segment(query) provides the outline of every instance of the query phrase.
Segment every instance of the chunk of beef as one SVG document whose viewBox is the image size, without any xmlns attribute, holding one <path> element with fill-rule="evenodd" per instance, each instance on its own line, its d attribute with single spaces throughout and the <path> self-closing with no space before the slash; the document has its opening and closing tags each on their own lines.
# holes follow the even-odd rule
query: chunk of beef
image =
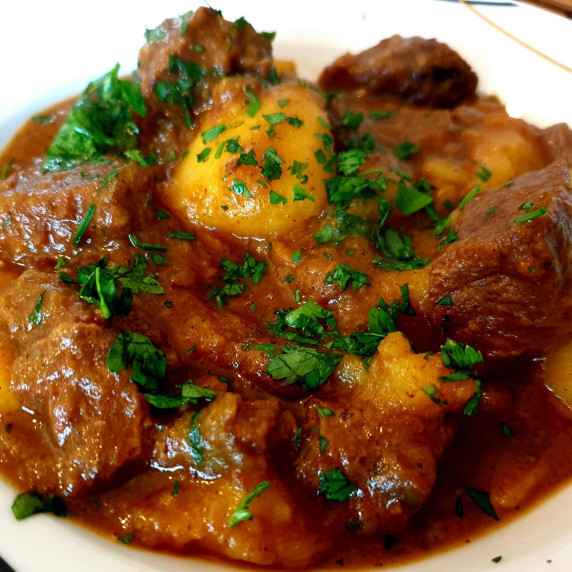
<svg viewBox="0 0 572 572">
<path fill-rule="evenodd" d="M 415 104 L 435 107 L 452 108 L 466 100 L 474 97 L 478 79 L 467 63 L 454 51 L 447 46 L 435 40 L 426 40 L 418 37 L 406 38 L 396 35 L 382 41 L 377 45 L 356 55 L 346 54 L 342 56 L 324 70 L 319 79 L 320 88 L 328 91 L 361 89 L 372 93 L 393 95 L 404 101 Z"/>
<path fill-rule="evenodd" d="M 218 392 L 216 400 L 201 411 L 185 413 L 166 425 L 165 429 L 159 433 L 155 446 L 154 458 L 158 466 L 169 469 L 178 466 L 190 467 L 192 473 L 196 472 L 209 478 L 219 476 L 231 467 L 240 466 L 247 471 L 268 461 L 270 447 L 275 441 L 274 433 L 280 414 L 280 402 L 274 398 L 265 400 L 245 401 L 236 393 Z M 195 428 L 196 438 L 189 439 L 189 428 Z"/>
<path fill-rule="evenodd" d="M 0 261 L 15 262 L 33 267 L 51 264 L 61 256 L 71 256 L 78 252 L 72 240 L 91 203 L 96 205 L 95 214 L 84 235 L 81 245 L 90 244 L 97 252 L 112 251 L 127 243 L 127 238 L 131 228 L 130 217 L 133 212 L 140 210 L 139 220 L 153 213 L 144 213 L 142 207 L 147 202 L 146 193 L 152 193 L 153 170 L 130 163 L 119 171 L 116 177 L 106 182 L 104 178 L 112 171 L 109 166 L 88 165 L 64 172 L 46 173 L 41 176 L 33 169 L 27 169 L 0 184 L 0 221 L 4 221 L 0 228 Z"/>
<path fill-rule="evenodd" d="M 151 99 L 161 86 L 165 87 L 168 83 L 175 84 L 183 75 L 193 86 L 194 110 L 199 111 L 209 103 L 212 84 L 227 75 L 242 74 L 266 77 L 273 68 L 271 39 L 256 32 L 250 24 L 242 18 L 233 23 L 225 20 L 220 13 L 209 8 L 200 7 L 189 19 L 182 17 L 165 20 L 157 29 L 156 38 L 146 43 L 140 51 L 138 70 L 143 96 Z M 186 72 L 173 63 L 176 59 L 186 65 Z"/>
<path fill-rule="evenodd" d="M 564 160 L 568 166 L 572 165 L 572 130 L 566 123 L 559 123 L 538 131 L 538 135 L 539 141 L 546 155 L 548 162 L 559 160 Z"/>
<path fill-rule="evenodd" d="M 558 337 L 572 334 L 572 197 L 567 167 L 560 161 L 542 170 L 523 175 L 514 180 L 514 184 L 475 196 L 459 214 L 455 226 L 459 240 L 445 246 L 432 264 L 430 294 L 432 318 L 437 325 L 442 325 L 449 336 L 458 341 L 469 343 L 491 356 L 504 357 L 541 352 Z M 445 297 L 451 298 L 451 305 L 436 304 Z M 518 222 L 519 217 L 530 215 L 530 220 Z"/>
<path fill-rule="evenodd" d="M 23 485 L 44 492 L 57 492 L 70 495 L 82 494 L 90 489 L 103 487 L 120 475 L 123 469 L 143 458 L 146 447 L 146 427 L 148 423 L 148 405 L 127 373 L 112 374 L 105 363 L 115 333 L 100 326 L 96 317 L 74 292 L 57 280 L 58 275 L 27 271 L 5 290 L 0 300 L 0 327 L 10 335 L 16 355 L 10 371 L 11 387 L 22 407 L 27 409 L 44 432 L 42 449 L 31 448 L 25 463 L 20 464 Z M 40 318 L 34 324 L 28 319 L 41 295 Z"/>
<path fill-rule="evenodd" d="M 358 522 L 363 533 L 385 533 L 398 534 L 428 498 L 436 479 L 437 464 L 454 435 L 457 423 L 454 413 L 460 411 L 475 392 L 472 380 L 452 383 L 441 382 L 441 377 L 451 373 L 443 366 L 440 355 L 413 354 L 408 341 L 400 332 L 390 334 L 379 344 L 379 353 L 374 356 L 368 372 L 360 371 L 362 365 L 356 360 L 354 372 L 349 377 L 358 376 L 350 399 L 346 393 L 342 400 L 307 401 L 305 417 L 299 437 L 300 447 L 294 464 L 298 480 L 308 490 L 319 494 L 325 503 L 322 507 L 329 525 L 334 529 L 343 530 L 349 522 Z M 344 478 L 355 487 L 355 493 L 328 498 L 328 475 L 337 474 L 339 483 L 343 484 Z M 318 405 L 331 411 L 326 416 L 318 411 Z M 435 389 L 431 398 L 424 391 L 429 388 Z"/>
</svg>

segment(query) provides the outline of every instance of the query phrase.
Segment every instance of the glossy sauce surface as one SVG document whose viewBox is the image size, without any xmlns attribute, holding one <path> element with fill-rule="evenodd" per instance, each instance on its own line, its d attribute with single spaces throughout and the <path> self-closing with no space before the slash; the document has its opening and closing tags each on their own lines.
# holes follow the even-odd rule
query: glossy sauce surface
<svg viewBox="0 0 572 572">
<path fill-rule="evenodd" d="M 238 75 L 201 85 L 194 127 L 189 129 L 182 109 L 163 106 L 149 95 L 149 114 L 140 120 L 140 148 L 159 157 L 156 165 L 141 166 L 110 155 L 110 163 L 42 174 L 45 152 L 70 108 L 69 102 L 44 112 L 48 122 L 28 122 L 0 157 L 0 165 L 12 162 L 0 190 L 2 274 L 1 292 L 0 463 L 4 474 L 21 490 L 64 496 L 70 515 L 107 535 L 151 549 L 210 555 L 261 566 L 304 568 L 328 565 L 367 567 L 411 559 L 465 541 L 506 522 L 570 479 L 572 426 L 569 410 L 545 385 L 544 361 L 548 355 L 553 379 L 562 377 L 566 358 L 550 356 L 570 339 L 568 268 L 571 205 L 566 163 L 572 153 L 571 136 L 564 126 L 542 130 L 508 117 L 497 99 L 466 94 L 459 100 L 414 98 L 371 83 L 377 63 L 366 57 L 367 69 L 355 81 L 323 75 L 322 90 L 340 89 L 342 95 L 328 101 L 284 72 L 284 83 L 274 88 L 256 80 L 269 71 L 265 57 Z M 285 197 L 296 209 L 269 221 L 267 187 L 284 196 L 296 182 L 262 175 L 263 155 L 271 146 L 279 150 L 284 174 L 300 158 L 299 145 L 318 139 L 324 152 L 346 149 L 369 135 L 375 141 L 358 172 L 386 179 L 383 190 L 358 196 L 341 212 L 323 182 L 336 176 L 317 161 L 311 182 L 296 178 L 312 198 Z M 217 396 L 162 411 L 151 405 L 129 370 L 109 371 L 108 349 L 122 330 L 146 336 L 165 354 L 166 370 L 158 394 L 172 396 L 189 380 Z M 129 315 L 104 318 L 101 309 L 78 296 L 79 285 L 62 281 L 60 272 L 77 281 L 77 269 L 108 257 L 107 265 L 133 269 L 138 255 L 164 292 L 135 292 Z M 193 182 L 207 131 L 214 126 L 239 123 L 253 92 L 288 113 L 291 100 L 299 103 L 293 115 L 312 127 L 307 135 L 286 120 L 237 151 L 210 157 L 198 182 Z M 291 384 L 269 368 L 290 344 L 340 360 L 320 384 L 298 372 Z M 443 245 L 430 215 L 422 210 L 406 215 L 398 205 L 400 188 L 426 179 L 437 219 L 451 218 L 456 235 Z M 373 330 L 371 309 L 394 307 L 394 323 L 365 358 L 335 344 L 334 340 Z M 448 337 L 483 351 L 484 359 L 466 379 L 442 381 L 454 372 L 440 356 Z M 240 295 L 223 295 L 225 260 L 243 266 L 247 255 L 266 265 L 259 280 L 242 276 Z M 232 193 L 227 180 L 249 180 L 237 158 L 252 148 L 258 158 L 251 181 L 264 178 L 252 199 Z M 495 197 L 509 205 L 512 187 L 548 213 L 518 226 L 519 206 L 505 216 Z M 377 238 L 383 226 L 409 237 L 415 257 L 391 259 Z M 280 317 L 317 303 L 321 330 L 276 326 Z M 237 507 L 259 484 L 271 485 L 250 502 L 251 518 L 228 524 Z M 73 235 L 91 203 L 97 208 L 80 246 L 73 245 Z M 339 475 L 346 492 L 328 499 L 323 475 Z M 201 11 L 191 33 L 222 24 L 214 14 Z M 441 275 L 456 276 L 458 248 L 462 252 L 465 282 L 451 284 Z M 232 208 L 249 223 L 245 233 L 224 218 Z M 462 413 L 477 391 L 477 377 L 484 391 L 476 412 Z M 199 202 L 203 185 L 220 200 L 215 209 Z M 480 211 L 493 209 L 475 238 L 471 223 Z M 514 225 L 507 236 L 492 222 L 496 211 Z M 522 272 L 504 250 L 523 252 L 529 262 Z M 395 205 L 384 226 L 377 196 Z M 483 252 L 492 262 L 501 251 L 499 266 L 483 276 Z M 355 271 L 345 284 L 334 274 L 340 264 Z M 348 112 L 364 114 L 357 128 L 343 123 Z M 462 302 L 467 287 L 479 288 L 483 295 L 472 295 L 473 307 Z M 394 152 L 405 141 L 419 149 L 406 157 Z M 230 130 L 213 143 L 211 152 L 237 134 Z M 361 61 L 340 62 L 332 68 L 360 69 Z M 554 301 L 547 305 L 538 292 L 553 287 Z M 434 45 L 405 43 L 405 49 L 433 50 Z M 459 204 L 477 184 L 478 195 L 461 208 Z M 39 325 L 29 319 L 41 298 Z M 474 502 L 475 491 L 486 495 L 490 504 Z M 323 239 L 327 224 L 338 236 Z M 180 33 L 176 24 L 166 24 L 168 34 Z M 386 268 L 397 262 L 408 261 L 404 269 Z M 491 337 L 487 323 L 501 324 Z M 386 267 L 371 263 L 381 257 Z"/>
</svg>

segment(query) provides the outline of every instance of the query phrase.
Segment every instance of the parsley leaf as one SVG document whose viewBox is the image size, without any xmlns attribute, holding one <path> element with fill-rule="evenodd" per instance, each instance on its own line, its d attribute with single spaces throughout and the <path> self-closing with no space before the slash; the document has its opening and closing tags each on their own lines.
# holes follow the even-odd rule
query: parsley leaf
<svg viewBox="0 0 572 572">
<path fill-rule="evenodd" d="M 472 488 L 468 487 L 464 487 L 465 492 L 475 503 L 485 514 L 498 521 L 499 518 L 494 509 L 490 501 L 489 495 L 487 492 Z"/>
<path fill-rule="evenodd" d="M 367 274 L 359 271 L 346 264 L 337 264 L 333 272 L 328 274 L 325 279 L 325 283 L 329 284 L 334 282 L 338 284 L 342 290 L 346 290 L 350 283 L 352 283 L 354 291 L 365 285 L 370 286 Z"/>
<path fill-rule="evenodd" d="M 341 354 L 323 353 L 311 348 L 293 345 L 282 346 L 283 353 L 272 356 L 265 371 L 276 380 L 284 380 L 285 387 L 298 382 L 306 391 L 314 391 L 324 384 L 342 358 Z"/>
<path fill-rule="evenodd" d="M 199 82 L 209 73 L 219 75 L 215 69 L 208 70 L 191 61 L 185 61 L 171 54 L 169 56 L 169 72 L 174 77 L 174 81 L 158 81 L 153 87 L 153 91 L 159 102 L 181 106 L 185 111 L 185 115 L 187 126 L 191 128 L 192 124 L 190 113 L 195 100 L 194 95 L 194 89 Z"/>
<path fill-rule="evenodd" d="M 81 242 L 95 214 L 96 209 L 96 205 L 93 203 L 91 203 L 85 213 L 77 229 L 72 238 L 73 245 L 77 248 Z"/>
<path fill-rule="evenodd" d="M 418 257 L 412 248 L 410 238 L 402 235 L 393 227 L 379 229 L 376 247 L 381 250 L 384 255 L 384 259 L 375 258 L 371 262 L 385 270 L 404 270 L 424 268 L 431 260 Z"/>
<path fill-rule="evenodd" d="M 206 299 L 207 301 L 215 299 L 219 307 L 224 306 L 227 302 L 227 298 L 238 296 L 244 292 L 247 288 L 245 284 L 236 281 L 249 278 L 256 284 L 259 283 L 268 264 L 263 261 L 258 261 L 248 253 L 245 253 L 243 260 L 242 265 L 237 264 L 225 257 L 221 258 L 221 268 L 226 271 L 224 275 L 220 280 L 226 284 L 222 288 L 212 287 Z"/>
<path fill-rule="evenodd" d="M 120 153 L 137 148 L 139 129 L 131 115 L 132 111 L 141 116 L 146 116 L 146 108 L 138 83 L 123 81 L 118 78 L 119 63 L 112 70 L 101 78 L 89 84 L 75 104 L 47 152 L 45 161 L 42 167 L 43 171 L 56 171 L 67 170 L 86 162 L 99 160 L 103 154 L 109 151 Z"/>
<path fill-rule="evenodd" d="M 273 147 L 268 147 L 263 156 L 263 166 L 261 172 L 262 176 L 269 180 L 279 180 L 282 174 L 282 165 L 284 161 L 277 153 L 276 149 Z"/>
<path fill-rule="evenodd" d="M 249 190 L 245 182 L 239 179 L 233 179 L 231 184 L 227 188 L 231 191 L 240 196 L 244 196 L 248 198 L 253 198 L 253 196 Z"/>
<path fill-rule="evenodd" d="M 167 409 L 176 408 L 186 404 L 197 404 L 199 400 L 204 399 L 208 401 L 212 401 L 216 399 L 217 393 L 206 387 L 198 386 L 190 381 L 188 381 L 180 386 L 181 392 L 179 396 L 169 396 L 157 394 L 152 394 L 146 393 L 145 396 L 151 405 L 159 409 Z"/>
<path fill-rule="evenodd" d="M 200 464 L 204 457 L 204 442 L 199 428 L 200 416 L 203 410 L 198 410 L 192 413 L 191 422 L 189 433 L 189 442 L 191 454 L 196 464 Z"/>
<path fill-rule="evenodd" d="M 348 479 L 340 469 L 336 467 L 327 471 L 320 473 L 320 488 L 317 494 L 324 495 L 326 499 L 341 502 L 349 500 L 353 494 L 357 491 L 357 486 L 348 480 Z"/>
<path fill-rule="evenodd" d="M 252 501 L 259 496 L 271 486 L 270 482 L 264 481 L 254 487 L 240 502 L 237 508 L 229 518 L 227 522 L 230 527 L 234 527 L 244 520 L 252 520 L 253 516 L 250 510 L 249 506 Z"/>
<path fill-rule="evenodd" d="M 410 304 L 408 284 L 403 284 L 400 289 L 402 297 L 402 302 L 394 300 L 390 306 L 380 297 L 378 307 L 373 307 L 369 310 L 368 317 L 368 332 L 355 332 L 345 337 L 333 340 L 331 347 L 334 349 L 341 349 L 349 353 L 365 358 L 369 358 L 376 352 L 380 342 L 390 333 L 398 330 L 397 324 L 398 312 L 409 315 L 416 314 Z"/>
<path fill-rule="evenodd" d="M 66 516 L 67 510 L 65 503 L 63 499 L 53 494 L 41 494 L 34 491 L 18 494 L 11 507 L 14 515 L 17 520 L 22 520 L 36 514 L 43 513 L 51 513 L 57 516 Z"/>
<path fill-rule="evenodd" d="M 28 321 L 32 323 L 35 326 L 39 326 L 43 318 L 43 314 L 41 309 L 46 291 L 43 291 L 40 295 L 35 303 L 32 313 L 27 317 Z"/>
<path fill-rule="evenodd" d="M 166 372 L 166 357 L 163 351 L 156 347 L 150 339 L 140 334 L 122 329 L 117 335 L 108 353 L 107 360 L 107 365 L 110 372 L 117 373 L 131 366 L 132 369 L 130 379 L 146 392 L 156 392 L 158 387 Z"/>
<path fill-rule="evenodd" d="M 432 204 L 432 198 L 430 194 L 423 192 L 412 186 L 406 184 L 403 179 L 398 182 L 395 202 L 397 206 L 406 217 Z"/>
<path fill-rule="evenodd" d="M 314 340 L 322 340 L 327 337 L 335 334 L 330 329 L 335 328 L 337 324 L 332 312 L 323 308 L 314 301 L 310 300 L 293 310 L 278 310 L 277 315 L 277 319 L 274 324 L 268 323 L 266 325 L 272 332 L 276 336 L 285 338 L 291 341 L 314 344 L 318 342 Z M 322 320 L 330 330 L 329 331 L 321 324 Z M 296 331 L 288 331 L 288 327 Z"/>
<path fill-rule="evenodd" d="M 513 219 L 513 223 L 522 223 L 530 221 L 544 215 L 547 211 L 546 207 L 541 207 L 525 215 Z"/>
<path fill-rule="evenodd" d="M 470 415 L 476 411 L 482 395 L 482 385 L 480 380 L 470 371 L 472 367 L 478 363 L 483 362 L 483 355 L 467 344 L 459 343 L 455 342 L 451 339 L 447 339 L 445 345 L 441 345 L 441 358 L 444 366 L 450 369 L 455 369 L 454 373 L 441 377 L 440 380 L 444 382 L 451 382 L 472 379 L 475 386 L 475 393 L 465 405 L 464 412 L 466 415 Z"/>
<path fill-rule="evenodd" d="M 355 112 L 347 111 L 342 114 L 340 118 L 340 125 L 341 125 L 350 129 L 358 129 L 363 121 L 365 115 L 361 112 Z"/>
<path fill-rule="evenodd" d="M 394 155 L 399 159 L 407 159 L 411 158 L 414 154 L 419 152 L 420 148 L 409 141 L 404 141 L 397 146 L 394 150 Z"/>
</svg>

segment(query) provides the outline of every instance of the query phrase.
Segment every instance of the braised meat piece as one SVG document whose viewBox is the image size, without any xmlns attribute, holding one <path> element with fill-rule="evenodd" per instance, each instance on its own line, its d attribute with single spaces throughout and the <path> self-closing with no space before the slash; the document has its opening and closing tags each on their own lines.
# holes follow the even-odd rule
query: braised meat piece
<svg viewBox="0 0 572 572">
<path fill-rule="evenodd" d="M 572 199 L 568 169 L 563 163 L 557 162 L 542 170 L 524 175 L 502 188 L 475 196 L 459 214 L 455 226 L 458 240 L 446 245 L 432 264 L 430 294 L 433 322 L 443 326 L 450 337 L 473 345 L 491 356 L 508 357 L 541 352 L 557 337 L 572 334 Z M 449 297 L 451 305 L 437 304 Z"/>
<path fill-rule="evenodd" d="M 148 405 L 127 373 L 112 374 L 106 364 L 107 353 L 115 334 L 100 325 L 101 319 L 53 274 L 27 271 L 0 296 L 0 327 L 2 331 L 12 331 L 16 357 L 10 368 L 11 387 L 20 404 L 30 413 L 29 424 L 17 424 L 16 431 L 33 431 L 36 422 L 39 428 L 46 423 L 51 439 L 45 440 L 41 450 L 32 447 L 26 451 L 19 477 L 26 488 L 33 488 L 41 492 L 60 492 L 77 495 L 95 487 L 101 489 L 120 476 L 121 471 L 143 458 L 149 425 Z M 15 448 L 10 454 L 22 456 Z M 35 307 L 37 318 L 33 319 Z"/>
<path fill-rule="evenodd" d="M 113 169 L 108 166 L 89 165 L 64 172 L 46 173 L 40 177 L 34 169 L 24 169 L 0 184 L 0 220 L 4 222 L 0 228 L 0 260 L 20 263 L 28 266 L 51 265 L 61 256 L 70 256 L 82 250 L 74 245 L 73 238 L 92 203 L 96 208 L 93 218 L 82 239 L 101 252 L 118 249 L 120 245 L 126 245 L 128 232 L 134 232 L 130 214 L 142 207 L 148 200 L 153 180 L 153 169 L 141 168 L 132 162 L 106 181 Z M 153 214 L 148 208 L 146 213 L 141 209 L 140 221 Z"/>
<path fill-rule="evenodd" d="M 417 37 L 405 38 L 395 35 L 356 55 L 346 54 L 342 56 L 324 70 L 319 79 L 319 86 L 326 91 L 363 89 L 371 93 L 393 95 L 404 101 L 415 104 L 444 108 L 452 108 L 469 99 L 474 97 L 478 79 L 470 67 L 457 53 L 447 46 L 435 40 L 427 40 Z"/>
<path fill-rule="evenodd" d="M 381 343 L 368 371 L 363 371 L 358 361 L 355 365 L 354 386 L 350 399 L 345 393 L 343 400 L 319 401 L 311 398 L 305 402 L 306 414 L 299 435 L 299 452 L 294 463 L 297 478 L 303 486 L 319 494 L 329 527 L 339 530 L 351 525 L 366 534 L 381 533 L 398 534 L 425 502 L 435 483 L 438 462 L 455 433 L 458 419 L 453 413 L 461 411 L 474 392 L 472 379 L 451 383 L 441 382 L 442 377 L 450 373 L 437 355 L 429 356 L 412 352 L 408 341 L 400 332 L 390 334 Z M 426 392 L 428 387 L 435 389 L 431 400 Z"/>
<path fill-rule="evenodd" d="M 161 101 L 172 103 L 182 103 L 173 99 L 177 94 L 161 94 L 161 90 L 167 89 L 176 90 L 175 83 L 186 73 L 186 80 L 192 88 L 193 111 L 197 112 L 210 103 L 210 88 L 224 76 L 242 74 L 265 77 L 273 70 L 272 48 L 270 39 L 262 34 L 258 34 L 246 20 L 240 19 L 233 23 L 225 20 L 220 13 L 212 9 L 201 7 L 190 18 L 186 16 L 166 20 L 156 29 L 153 39 L 148 41 L 140 51 L 138 73 L 144 98 L 152 98 L 154 94 Z"/>
</svg>

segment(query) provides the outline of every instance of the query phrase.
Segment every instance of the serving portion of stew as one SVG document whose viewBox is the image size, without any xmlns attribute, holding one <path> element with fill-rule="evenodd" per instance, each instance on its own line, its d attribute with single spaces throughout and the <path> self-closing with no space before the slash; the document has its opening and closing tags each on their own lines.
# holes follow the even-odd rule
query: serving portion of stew
<svg viewBox="0 0 572 572">
<path fill-rule="evenodd" d="M 542 129 L 508 116 L 500 101 L 477 93 L 477 76 L 459 54 L 435 40 L 394 36 L 359 54 L 342 56 L 324 70 L 315 84 L 297 78 L 293 64 L 272 59 L 272 33 L 258 33 L 244 18 L 228 23 L 217 10 L 201 8 L 147 31 L 134 78 L 121 79 L 116 68 L 90 84 L 79 98 L 55 105 L 25 124 L 0 157 L 0 470 L 21 491 L 12 508 L 17 519 L 45 511 L 71 517 L 126 544 L 276 568 L 369 567 L 410 559 L 470 539 L 505 522 L 569 479 L 571 473 L 572 419 L 568 406 L 572 363 L 572 131 L 565 123 Z"/>
</svg>

